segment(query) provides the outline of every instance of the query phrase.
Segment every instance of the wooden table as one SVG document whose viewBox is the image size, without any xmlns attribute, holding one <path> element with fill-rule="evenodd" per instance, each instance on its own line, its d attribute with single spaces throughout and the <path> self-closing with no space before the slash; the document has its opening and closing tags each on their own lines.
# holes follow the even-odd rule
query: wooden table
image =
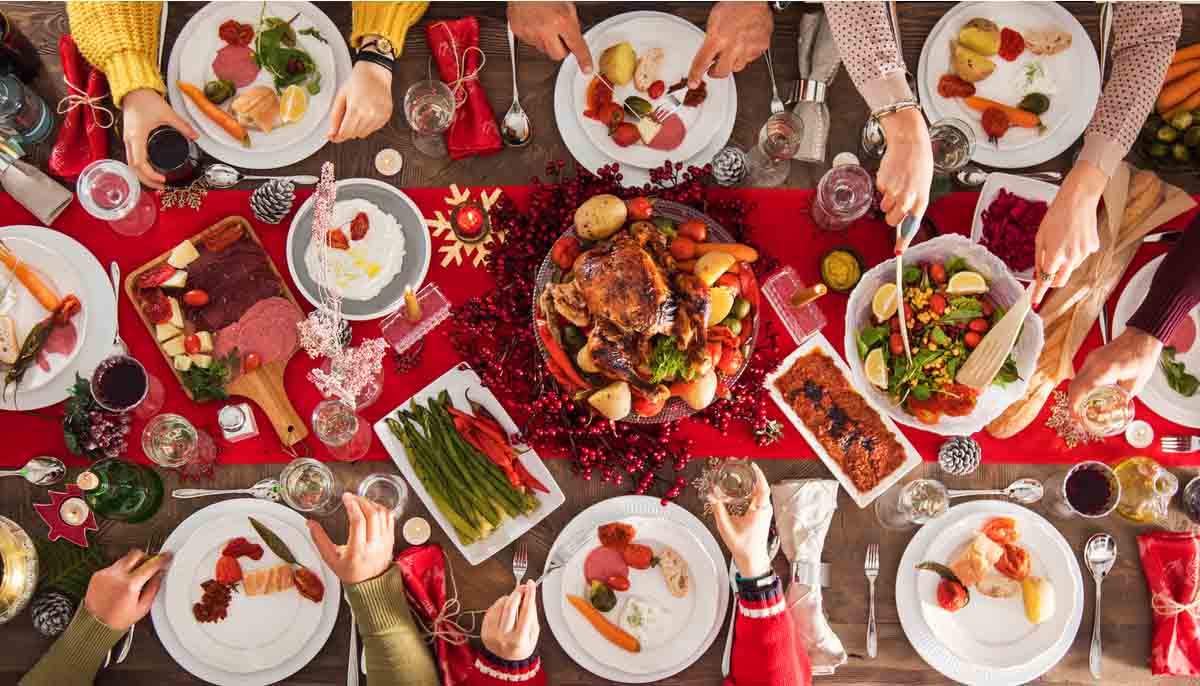
<svg viewBox="0 0 1200 686">
<path fill-rule="evenodd" d="M 876 525 L 872 510 L 859 510 L 843 494 L 825 548 L 825 560 L 833 565 L 834 588 L 825 589 L 828 618 L 853 657 L 835 676 L 819 678 L 818 683 L 867 685 L 946 684 L 946 679 L 926 665 L 910 647 L 899 625 L 894 599 L 894 573 L 910 534 L 886 532 Z M 373 176 L 373 152 L 387 145 L 402 150 L 407 162 L 397 185 L 519 184 L 540 173 L 548 161 L 571 158 L 553 126 L 552 99 L 556 65 L 524 45 L 519 55 L 523 104 L 533 120 L 535 136 L 531 146 L 482 159 L 457 162 L 424 158 L 414 149 L 401 113 L 369 140 L 328 147 L 288 171 L 315 173 L 322 160 L 335 160 L 340 176 Z M 1076 520 L 1054 520 L 1076 549 L 1101 526 L 1117 536 L 1120 556 L 1106 583 L 1104 683 L 1138 685 L 1168 683 L 1173 680 L 1151 679 L 1146 663 L 1149 652 L 1151 619 L 1148 596 L 1137 558 L 1135 537 L 1141 529 L 1113 517 L 1094 524 Z M 423 22 L 475 14 L 481 21 L 481 46 L 490 60 L 481 78 L 496 112 L 503 113 L 509 105 L 509 64 L 502 3 L 440 2 L 432 5 Z M 61 3 L 0 2 L 0 9 L 35 43 L 47 66 L 35 87 L 54 103 L 64 94 L 56 40 L 69 26 Z M 99 675 L 96 684 L 147 685 L 195 684 L 202 682 L 181 670 L 153 637 L 153 624 L 144 620 L 129 661 Z M 565 460 L 548 464 L 568 495 L 568 502 L 528 535 L 532 570 L 540 569 L 557 532 L 576 514 L 595 502 L 619 493 L 573 477 Z M 484 608 L 512 585 L 507 551 L 472 570 L 438 530 L 433 538 L 448 548 L 464 608 Z M 34 633 L 25 614 L 0 628 L 0 683 L 14 683 L 51 643 Z M 748 147 L 768 113 L 769 87 L 764 62 L 757 61 L 737 76 L 740 99 L 733 141 Z M 830 138 L 830 154 L 854 149 L 867 109 L 843 71 L 829 93 L 834 125 Z M 164 534 L 207 501 L 168 500 L 156 517 L 144 525 L 111 524 L 102 537 L 113 554 L 143 543 L 149 533 Z M 331 639 L 311 664 L 286 682 L 299 685 L 343 683 L 347 664 L 349 612 L 344 607 Z M 1082 626 L 1067 657 L 1038 683 L 1093 684 L 1087 665 L 1093 605 L 1090 581 L 1085 580 L 1087 602 Z M 882 573 L 878 583 L 879 657 L 865 659 L 866 583 L 861 571 L 865 546 L 872 541 L 881 543 Z M 915 70 L 922 41 L 950 3 L 903 4 L 900 13 L 907 62 Z M 798 15 L 813 8 L 795 3 L 777 18 L 773 45 L 778 79 L 782 84 L 797 77 L 795 40 Z M 45 499 L 44 492 L 16 479 L 0 480 L 0 511 L 37 534 L 43 530 L 30 502 Z M 1061 466 L 984 465 L 972 477 L 944 479 L 950 487 L 1001 487 L 1020 477 L 1051 478 Z M 599 683 L 595 677 L 577 667 L 556 644 L 544 622 L 540 653 L 552 683 L 567 686 Z M 422 31 L 412 31 L 397 68 L 393 94 L 399 99 L 410 82 L 426 73 L 429 55 Z M 663 684 L 718 685 L 725 630 L 699 663 Z M 829 476 L 825 468 L 806 455 L 761 463 L 770 479 Z M 280 465 L 239 465 L 219 467 L 214 487 L 240 487 L 279 473 Z M 587 3 L 578 8 L 584 26 L 635 7 L 635 3 Z M 384 463 L 333 466 L 342 481 L 352 488 L 368 472 L 390 468 Z M 168 34 L 174 37 L 201 3 L 171 2 Z M 1098 45 L 1097 5 L 1073 2 L 1067 7 L 1078 16 Z M 789 186 L 813 187 L 825 168 L 794 164 Z M 704 5 L 668 2 L 656 4 L 702 25 L 708 12 Z M 1200 41 L 1200 6 L 1184 7 L 1184 42 Z M 339 26 L 350 26 L 350 6 L 344 3 L 320 3 Z M 53 419 L 30 416 L 30 430 L 58 430 Z M 335 517 L 324 523 L 336 540 L 345 535 L 344 519 Z M 690 492 L 678 502 L 693 512 L 701 511 L 696 495 Z M 1200 184 L 1190 178 L 1170 179 L 1191 192 L 1200 192 Z M 936 465 L 926 465 L 911 475 L 940 478 Z M 1066 170 L 1069 152 L 1042 167 Z M 44 165 L 49 146 L 38 146 L 31 157 Z M 1189 526 L 1180 513 L 1173 512 L 1172 525 Z M 1183 483 L 1196 470 L 1174 470 Z M 167 476 L 168 490 L 179 485 L 174 474 Z M 1072 456 L 1084 460 L 1087 450 L 1081 447 Z M 424 514 L 418 502 L 408 512 Z"/>
</svg>

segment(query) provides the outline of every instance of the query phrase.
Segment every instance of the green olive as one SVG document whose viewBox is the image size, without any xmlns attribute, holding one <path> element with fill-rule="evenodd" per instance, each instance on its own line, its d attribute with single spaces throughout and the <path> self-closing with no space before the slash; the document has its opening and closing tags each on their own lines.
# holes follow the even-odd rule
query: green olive
<svg viewBox="0 0 1200 686">
<path fill-rule="evenodd" d="M 1147 147 L 1147 153 L 1154 158 L 1164 158 L 1168 155 L 1169 149 L 1167 145 L 1162 143 L 1153 143 Z"/>
<path fill-rule="evenodd" d="M 1176 143 L 1171 146 L 1172 157 L 1176 162 L 1185 163 L 1191 161 L 1191 152 L 1185 144 L 1181 143 Z"/>
<path fill-rule="evenodd" d="M 650 102 L 638 96 L 631 96 L 626 98 L 624 103 L 625 107 L 638 116 L 643 117 L 649 116 L 653 112 L 653 107 Z"/>
<path fill-rule="evenodd" d="M 728 317 L 721 322 L 721 325 L 725 326 L 730 329 L 731 333 L 735 336 L 740 335 L 742 328 L 742 324 L 740 320 L 732 317 Z"/>
<path fill-rule="evenodd" d="M 1169 122 L 1171 126 L 1180 131 L 1186 130 L 1193 124 L 1194 118 L 1189 110 L 1173 115 Z"/>
<path fill-rule="evenodd" d="M 1049 97 L 1041 93 L 1030 93 L 1023 98 L 1019 104 L 1019 109 L 1038 115 L 1044 114 L 1048 110 L 1050 103 Z"/>
<path fill-rule="evenodd" d="M 575 350 L 579 349 L 586 343 L 586 339 L 580 329 L 572 325 L 564 326 L 563 333 L 563 339 L 568 349 Z"/>
<path fill-rule="evenodd" d="M 1168 143 L 1173 143 L 1179 136 L 1180 131 L 1168 125 L 1164 125 L 1159 128 L 1156 134 L 1157 139 L 1161 142 Z"/>
<path fill-rule="evenodd" d="M 751 306 L 748 300 L 740 297 L 735 299 L 730 315 L 739 320 L 743 319 L 750 313 Z"/>
<path fill-rule="evenodd" d="M 1193 125 L 1184 134 L 1183 142 L 1189 147 L 1195 147 L 1200 144 L 1200 125 Z"/>
</svg>

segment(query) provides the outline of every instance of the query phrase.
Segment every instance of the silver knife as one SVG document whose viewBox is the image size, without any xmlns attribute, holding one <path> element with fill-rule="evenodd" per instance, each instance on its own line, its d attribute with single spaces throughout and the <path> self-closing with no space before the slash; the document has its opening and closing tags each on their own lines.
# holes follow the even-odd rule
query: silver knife
<svg viewBox="0 0 1200 686">
<path fill-rule="evenodd" d="M 912 364 L 912 356 L 907 331 L 904 308 L 903 254 L 920 227 L 920 219 L 909 213 L 897 227 L 897 238 L 895 246 L 896 262 L 896 282 L 897 290 L 899 326 L 908 364 Z"/>
<path fill-rule="evenodd" d="M 1173 231 L 1167 231 L 1148 235 L 1143 238 L 1143 243 L 1152 242 L 1168 242 L 1170 243 L 1177 242 L 1183 234 L 1183 230 L 1175 230 Z"/>
</svg>

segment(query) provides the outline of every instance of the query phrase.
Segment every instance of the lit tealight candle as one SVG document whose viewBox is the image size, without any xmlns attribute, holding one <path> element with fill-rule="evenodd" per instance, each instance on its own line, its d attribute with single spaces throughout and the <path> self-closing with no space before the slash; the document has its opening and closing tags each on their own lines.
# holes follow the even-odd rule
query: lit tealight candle
<svg viewBox="0 0 1200 686">
<path fill-rule="evenodd" d="M 429 523 L 423 518 L 418 516 L 411 518 L 404 523 L 402 530 L 403 536 L 406 542 L 411 545 L 420 545 L 426 542 L 430 538 L 431 530 Z"/>
<path fill-rule="evenodd" d="M 397 174 L 401 171 L 403 164 L 403 159 L 400 152 L 391 148 L 386 148 L 379 151 L 375 157 L 375 165 L 379 174 L 386 176 L 393 176 Z"/>
<path fill-rule="evenodd" d="M 87 520 L 90 510 L 88 506 L 82 498 L 74 497 L 64 501 L 60 507 L 59 513 L 62 520 L 67 524 L 71 526 L 80 526 Z"/>
<path fill-rule="evenodd" d="M 1152 444 L 1154 436 L 1154 431 L 1147 421 L 1141 420 L 1133 420 L 1126 429 L 1125 433 L 1125 437 L 1127 441 L 1133 448 L 1140 449 L 1146 448 Z"/>
</svg>

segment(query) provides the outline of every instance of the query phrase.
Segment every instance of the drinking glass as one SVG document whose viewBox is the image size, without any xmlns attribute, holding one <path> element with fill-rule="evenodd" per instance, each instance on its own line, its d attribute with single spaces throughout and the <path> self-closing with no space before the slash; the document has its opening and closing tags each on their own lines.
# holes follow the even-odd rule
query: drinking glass
<svg viewBox="0 0 1200 686">
<path fill-rule="evenodd" d="M 147 391 L 142 401 L 132 408 L 132 416 L 139 420 L 147 420 L 160 412 L 165 403 L 165 385 L 154 375 L 146 371 Z"/>
<path fill-rule="evenodd" d="M 754 489 L 757 479 L 752 462 L 747 458 L 730 458 L 724 459 L 717 473 L 714 483 L 714 495 L 717 501 L 727 503 L 740 503 L 749 501 Z"/>
<path fill-rule="evenodd" d="M 312 417 L 313 430 L 317 437 L 326 447 L 334 459 L 347 462 L 352 462 L 362 458 L 369 450 L 372 440 L 372 431 L 369 423 L 355 413 L 354 408 L 340 400 L 331 399 L 320 402 L 314 410 Z"/>
<path fill-rule="evenodd" d="M 974 133 L 970 125 L 958 118 L 948 117 L 939 120 L 930 127 L 929 134 L 932 148 L 935 171 L 945 175 L 952 174 L 966 165 L 973 155 L 976 143 Z"/>
<path fill-rule="evenodd" d="M 750 151 L 749 158 L 750 172 L 748 176 L 751 185 L 772 187 L 782 184 L 789 175 L 792 158 L 799 149 L 803 139 L 803 123 L 800 117 L 789 110 L 771 115 L 760 131 L 757 146 Z"/>
<path fill-rule="evenodd" d="M 875 500 L 875 510 L 878 522 L 885 528 L 895 530 L 904 530 L 925 524 L 944 513 L 949 507 L 949 500 L 945 486 L 939 481 L 931 479 L 917 479 L 906 484 L 900 489 L 893 488 Z"/>
<path fill-rule="evenodd" d="M 110 412 L 121 413 L 132 411 L 140 406 L 147 398 L 150 386 L 149 375 L 142 364 L 135 358 L 126 354 L 116 354 L 105 359 L 94 370 L 90 379 L 90 388 L 93 398 L 100 407 Z"/>
<path fill-rule="evenodd" d="M 1048 481 L 1046 485 L 1046 492 L 1050 496 L 1045 500 L 1051 512 L 1063 518 L 1078 516 L 1086 518 L 1098 518 L 1106 516 L 1115 510 L 1121 498 L 1121 485 L 1114 471 L 1104 463 L 1096 461 L 1086 461 L 1075 465 Z"/>
<path fill-rule="evenodd" d="M 142 448 L 147 457 L 153 462 L 161 467 L 178 469 L 194 474 L 208 473 L 216 462 L 217 452 L 215 442 L 207 433 L 197 428 L 185 418 L 177 414 L 165 413 L 156 416 L 147 423 L 142 434 Z"/>
<path fill-rule="evenodd" d="M 312 458 L 297 458 L 285 466 L 279 477 L 280 495 L 285 504 L 298 511 L 324 516 L 337 511 L 341 504 L 340 496 L 342 489 L 337 478 L 328 466 Z"/>
<path fill-rule="evenodd" d="M 881 160 L 887 149 L 884 129 L 875 117 L 868 117 L 865 123 L 860 136 L 860 148 L 866 158 L 877 160 Z"/>
<path fill-rule="evenodd" d="M 152 193 L 144 192 L 134 171 L 122 162 L 110 159 L 95 161 L 86 167 L 78 178 L 76 192 L 81 205 L 93 217 L 106 221 L 115 232 L 128 236 L 140 236 L 154 226 L 158 217 L 158 206 Z"/>
<path fill-rule="evenodd" d="M 456 105 L 453 93 L 445 83 L 435 80 L 417 81 L 406 90 L 404 101 L 404 110 L 406 119 L 413 131 L 413 141 L 416 148 L 426 155 L 437 158 L 448 157 L 448 150 L 443 134 L 450 126 L 453 120 Z"/>
<path fill-rule="evenodd" d="M 831 231 L 845 230 L 849 225 L 866 214 L 872 205 L 874 197 L 874 184 L 870 173 L 858 164 L 846 164 L 834 167 L 825 173 L 820 181 L 812 203 L 811 214 L 815 223 L 823 229 Z"/>
<path fill-rule="evenodd" d="M 151 131 L 146 142 L 148 160 L 153 168 L 163 175 L 168 185 L 184 185 L 196 176 L 199 169 L 201 156 L 198 146 L 173 127 L 162 125 Z"/>
<path fill-rule="evenodd" d="M 407 484 L 398 475 L 383 473 L 373 473 L 364 478 L 359 484 L 357 491 L 358 495 L 376 504 L 384 507 L 390 511 L 394 519 L 399 520 L 403 514 L 407 503 L 409 492 Z"/>
<path fill-rule="evenodd" d="M 1097 436 L 1107 437 L 1123 433 L 1134 418 L 1135 410 L 1131 395 L 1122 387 L 1114 385 L 1096 387 L 1088 393 L 1076 408 L 1076 413 L 1085 430 Z"/>
</svg>

